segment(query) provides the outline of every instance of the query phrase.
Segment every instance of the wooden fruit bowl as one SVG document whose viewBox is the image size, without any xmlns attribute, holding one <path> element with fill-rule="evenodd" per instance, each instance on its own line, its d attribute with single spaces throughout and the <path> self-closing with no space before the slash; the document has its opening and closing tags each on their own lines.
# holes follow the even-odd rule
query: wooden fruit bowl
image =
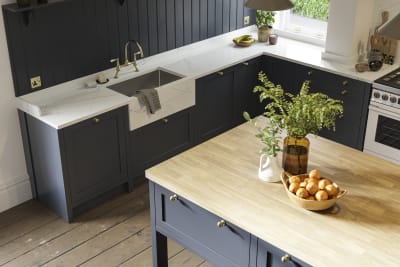
<svg viewBox="0 0 400 267">
<path fill-rule="evenodd" d="M 284 172 L 281 175 L 281 179 L 284 186 L 287 194 L 290 200 L 295 204 L 305 209 L 315 211 L 319 211 L 327 209 L 335 205 L 336 201 L 343 197 L 347 192 L 348 191 L 344 189 L 340 189 L 337 184 L 333 183 L 333 185 L 339 189 L 339 191 L 336 197 L 331 199 L 319 201 L 315 200 L 307 200 L 299 197 L 289 191 L 289 174 L 288 174 Z M 307 176 L 307 174 L 304 174 L 300 175 L 296 175 L 302 178 L 308 177 Z M 325 177 L 320 177 L 323 178 Z"/>
</svg>

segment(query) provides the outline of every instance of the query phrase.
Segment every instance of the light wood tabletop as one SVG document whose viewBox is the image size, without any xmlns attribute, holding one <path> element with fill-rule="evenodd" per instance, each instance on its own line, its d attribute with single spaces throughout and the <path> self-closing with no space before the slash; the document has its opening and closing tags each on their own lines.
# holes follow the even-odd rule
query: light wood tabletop
<svg viewBox="0 0 400 267">
<path fill-rule="evenodd" d="M 339 186 L 348 190 L 348 194 L 338 201 L 335 208 L 321 212 L 314 212 L 303 209 L 290 202 L 282 183 L 265 183 L 258 178 L 259 151 L 263 144 L 254 135 L 258 132 L 251 124 L 245 123 L 208 141 L 182 153 L 145 171 L 147 178 L 202 207 L 296 257 L 314 266 L 400 266 L 400 166 L 320 137 L 308 136 L 310 140 L 310 151 L 309 170 L 316 168 L 320 170 L 322 175 L 335 181 Z"/>
</svg>

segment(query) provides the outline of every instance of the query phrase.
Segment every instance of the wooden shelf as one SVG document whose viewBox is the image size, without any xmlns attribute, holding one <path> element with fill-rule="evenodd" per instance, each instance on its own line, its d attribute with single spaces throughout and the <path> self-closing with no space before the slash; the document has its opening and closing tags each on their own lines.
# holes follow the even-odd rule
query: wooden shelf
<svg viewBox="0 0 400 267">
<path fill-rule="evenodd" d="M 64 2 L 67 0 L 51 0 L 47 3 L 40 4 L 34 3 L 28 6 L 23 7 L 17 6 L 19 5 L 15 3 L 11 4 L 8 4 L 3 6 L 3 9 L 6 10 L 16 13 L 20 12 L 24 12 L 31 11 L 46 7 L 56 4 L 61 3 L 59 2 Z"/>
</svg>

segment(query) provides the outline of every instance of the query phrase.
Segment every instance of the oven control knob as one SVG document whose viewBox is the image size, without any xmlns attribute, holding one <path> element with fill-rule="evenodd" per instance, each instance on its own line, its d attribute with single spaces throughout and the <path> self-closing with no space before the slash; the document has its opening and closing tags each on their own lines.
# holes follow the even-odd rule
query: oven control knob
<svg viewBox="0 0 400 267">
<path fill-rule="evenodd" d="M 382 98 L 382 100 L 386 101 L 390 98 L 389 97 L 387 94 L 383 94 L 381 98 Z"/>
<path fill-rule="evenodd" d="M 396 103 L 397 102 L 397 98 L 393 96 L 391 97 L 390 98 L 390 102 L 392 103 Z"/>
<path fill-rule="evenodd" d="M 380 98 L 380 93 L 378 92 L 374 92 L 373 94 L 374 98 Z"/>
</svg>

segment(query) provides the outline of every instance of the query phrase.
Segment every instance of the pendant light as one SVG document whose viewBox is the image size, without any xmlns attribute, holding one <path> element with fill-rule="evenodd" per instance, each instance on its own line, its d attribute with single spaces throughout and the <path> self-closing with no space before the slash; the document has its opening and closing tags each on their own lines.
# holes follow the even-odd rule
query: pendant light
<svg viewBox="0 0 400 267">
<path fill-rule="evenodd" d="M 382 25 L 378 30 L 378 33 L 382 35 L 386 36 L 390 38 L 400 40 L 400 13 L 399 13 L 391 20 Z"/>
<path fill-rule="evenodd" d="M 289 9 L 293 7 L 293 3 L 289 0 L 247 0 L 245 4 L 245 7 L 253 9 L 269 11 L 275 11 Z"/>
</svg>

